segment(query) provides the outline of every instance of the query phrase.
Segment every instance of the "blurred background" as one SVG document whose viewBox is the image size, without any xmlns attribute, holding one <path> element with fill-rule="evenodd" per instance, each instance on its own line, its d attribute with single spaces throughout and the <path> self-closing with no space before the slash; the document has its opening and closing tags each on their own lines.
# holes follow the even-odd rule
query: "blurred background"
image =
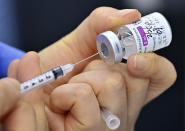
<svg viewBox="0 0 185 131">
<path fill-rule="evenodd" d="M 77 0 L 33 0 L 29 1 L 21 0 L 0 0 L 0 41 L 4 42 L 8 44 L 21 49 L 25 51 L 29 51 L 31 50 L 38 51 L 51 44 L 70 32 L 74 29 L 96 8 L 102 6 L 109 6 L 120 9 L 127 8 L 136 8 L 144 15 L 155 11 L 163 13 L 166 16 L 170 23 L 173 31 L 173 41 L 169 47 L 156 52 L 161 55 L 166 57 L 173 62 L 176 68 L 178 73 L 178 77 L 176 83 L 172 87 L 159 97 L 144 107 L 140 115 L 136 125 L 136 131 L 184 131 L 184 62 L 185 26 L 185 0 Z"/>
</svg>

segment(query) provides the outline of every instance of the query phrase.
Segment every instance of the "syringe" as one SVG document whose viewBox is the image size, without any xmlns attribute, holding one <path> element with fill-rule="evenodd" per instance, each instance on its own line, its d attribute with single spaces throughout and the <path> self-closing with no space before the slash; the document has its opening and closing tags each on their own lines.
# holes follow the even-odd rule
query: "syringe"
<svg viewBox="0 0 185 131">
<path fill-rule="evenodd" d="M 44 73 L 29 80 L 22 83 L 21 82 L 21 86 L 20 90 L 21 94 L 29 91 L 35 88 L 41 87 L 42 86 L 50 82 L 54 81 L 59 78 L 65 76 L 65 75 L 73 70 L 75 66 L 95 56 L 99 54 L 100 53 L 95 53 L 95 54 L 88 57 L 74 64 L 67 64 L 63 66 L 59 66 L 50 70 L 49 71 Z M 117 129 L 120 125 L 120 119 L 116 116 L 104 108 L 101 108 L 101 113 L 102 117 L 106 123 L 109 128 L 109 129 L 113 130 Z"/>
<path fill-rule="evenodd" d="M 73 70 L 75 66 L 95 56 L 99 54 L 97 53 L 84 59 L 74 64 L 67 64 L 63 66 L 59 66 L 52 69 L 47 72 L 44 73 L 29 80 L 25 82 L 21 83 L 21 93 L 24 93 L 33 89 L 36 88 L 40 87 L 50 82 L 54 81 L 59 78 L 62 77 L 66 76 L 65 75 Z"/>
</svg>

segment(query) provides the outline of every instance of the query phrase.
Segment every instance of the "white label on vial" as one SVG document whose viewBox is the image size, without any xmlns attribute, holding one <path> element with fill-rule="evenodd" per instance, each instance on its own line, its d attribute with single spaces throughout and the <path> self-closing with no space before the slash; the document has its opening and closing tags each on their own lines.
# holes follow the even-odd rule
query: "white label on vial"
<svg viewBox="0 0 185 131">
<path fill-rule="evenodd" d="M 145 52 L 149 52 L 154 51 L 160 49 L 169 45 L 172 39 L 172 34 L 171 29 L 167 21 L 164 17 L 164 16 L 159 13 L 156 12 L 146 16 L 142 17 L 141 20 L 137 21 L 138 22 L 131 24 L 125 26 L 128 27 L 132 33 L 135 39 L 137 46 L 137 53 Z"/>
</svg>

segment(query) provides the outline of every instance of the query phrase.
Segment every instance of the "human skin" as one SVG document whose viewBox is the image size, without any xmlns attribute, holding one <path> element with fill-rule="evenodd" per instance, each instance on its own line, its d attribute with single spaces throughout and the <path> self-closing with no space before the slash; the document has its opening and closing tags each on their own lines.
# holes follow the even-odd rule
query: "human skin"
<svg viewBox="0 0 185 131">
<path fill-rule="evenodd" d="M 153 53 L 132 55 L 128 60 L 127 64 L 118 64 L 113 66 L 109 66 L 100 60 L 96 60 L 87 65 L 88 61 L 76 67 L 72 73 L 48 85 L 38 89 L 36 89 L 22 96 L 22 100 L 32 105 L 36 116 L 36 127 L 38 130 L 71 131 L 95 131 L 99 130 L 104 131 L 109 131 L 106 126 L 100 115 L 100 106 L 107 108 L 121 119 L 121 127 L 116 131 L 133 131 L 136 119 L 142 107 L 170 87 L 174 82 L 176 78 L 176 72 L 172 63 L 166 59 Z M 19 80 L 21 82 L 25 81 L 58 65 L 63 65 L 69 63 L 74 63 L 91 55 L 96 52 L 96 38 L 99 33 L 108 30 L 113 30 L 118 26 L 134 22 L 140 18 L 140 13 L 136 10 L 119 10 L 107 7 L 101 7 L 92 12 L 90 16 L 85 19 L 80 26 L 71 33 L 52 45 L 39 52 L 39 56 L 36 52 L 31 52 L 27 54 L 20 60 L 16 60 L 10 65 L 8 75 Z M 21 131 L 21 125 L 17 125 L 16 122 L 20 115 L 19 111 L 15 111 L 14 115 L 8 117 L 8 121 L 3 122 L 12 129 L 19 127 Z"/>
<path fill-rule="evenodd" d="M 18 81 L 14 79 L 10 78 L 2 78 L 4 79 L 0 79 L 0 119 L 1 123 L 0 130 L 6 130 L 10 127 L 6 126 L 8 125 L 2 124 L 2 122 L 5 120 L 9 121 L 8 120 L 9 115 L 13 113 L 13 111 L 17 110 L 23 114 L 24 114 L 24 117 L 19 117 L 19 121 L 17 121 L 17 124 L 21 124 L 23 129 L 28 128 L 32 130 L 35 130 L 34 125 L 36 117 L 34 114 L 34 109 L 29 104 L 22 102 L 19 101 L 20 97 L 20 85 Z M 24 122 L 25 119 L 29 124 Z M 14 130 L 16 130 L 15 127 Z"/>
</svg>

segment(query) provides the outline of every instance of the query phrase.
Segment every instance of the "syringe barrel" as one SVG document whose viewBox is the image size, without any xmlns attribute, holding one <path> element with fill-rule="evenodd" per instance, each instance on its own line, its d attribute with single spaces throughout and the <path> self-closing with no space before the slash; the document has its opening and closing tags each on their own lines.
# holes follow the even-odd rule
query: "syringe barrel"
<svg viewBox="0 0 185 131">
<path fill-rule="evenodd" d="M 45 84 L 55 80 L 55 77 L 53 72 L 52 70 L 47 72 L 46 72 L 29 80 L 22 83 L 21 84 L 21 89 L 20 87 L 21 93 L 23 93 L 29 91 L 35 88 L 37 88 L 44 85 Z"/>
<path fill-rule="evenodd" d="M 42 74 L 31 79 L 21 84 L 21 93 L 22 93 L 32 90 L 32 89 L 40 87 L 47 83 L 51 82 L 59 78 L 60 77 L 66 76 L 65 75 L 73 70 L 74 66 L 73 64 L 67 64 L 63 66 L 59 66 L 55 68 L 54 68 L 51 70 Z"/>
</svg>

